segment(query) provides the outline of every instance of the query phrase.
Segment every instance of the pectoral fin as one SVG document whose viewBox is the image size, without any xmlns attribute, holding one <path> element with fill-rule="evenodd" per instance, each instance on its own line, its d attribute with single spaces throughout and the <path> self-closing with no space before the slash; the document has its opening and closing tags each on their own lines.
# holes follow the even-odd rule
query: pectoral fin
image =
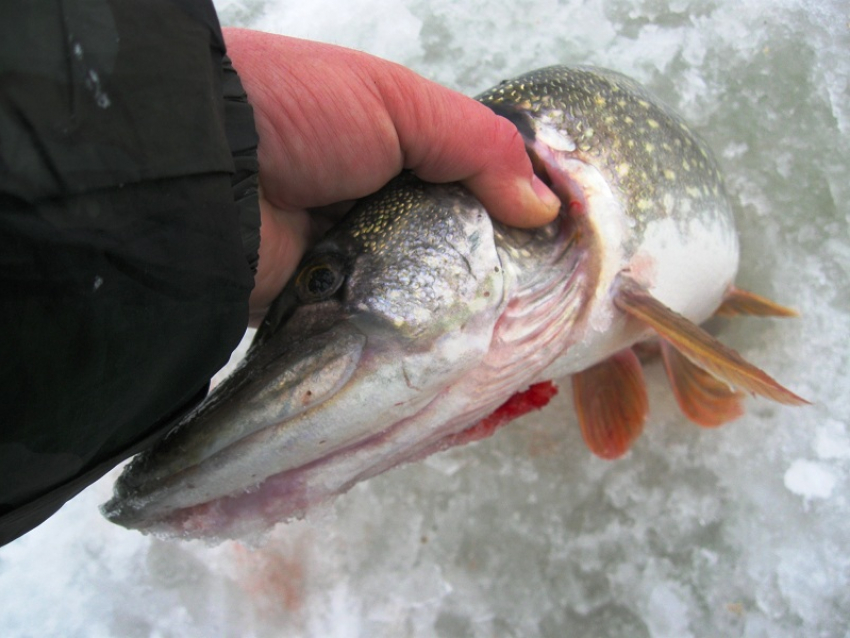
<svg viewBox="0 0 850 638">
<path fill-rule="evenodd" d="M 641 433 L 648 413 L 648 399 L 642 369 L 637 357 L 631 349 L 625 350 L 594 366 L 572 376 L 574 404 L 585 442 L 593 453 L 605 459 L 613 459 L 623 455 Z"/>
<path fill-rule="evenodd" d="M 663 341 L 661 347 L 665 369 L 676 399 L 681 410 L 690 420 L 703 427 L 717 427 L 742 415 L 744 411 L 741 402 L 743 394 L 694 364 L 667 342 Z"/>
<path fill-rule="evenodd" d="M 629 278 L 622 278 L 613 302 L 618 308 L 653 328 L 661 337 L 691 362 L 725 383 L 740 389 L 769 398 L 780 403 L 792 405 L 808 404 L 808 402 L 784 387 L 764 372 L 746 361 L 734 350 L 724 345 L 695 324 L 658 301 L 644 288 Z"/>
<path fill-rule="evenodd" d="M 794 317 L 799 315 L 795 310 L 776 303 L 771 300 L 756 294 L 733 286 L 728 292 L 721 305 L 715 313 L 715 316 L 728 317 L 746 316 L 767 317 Z"/>
</svg>

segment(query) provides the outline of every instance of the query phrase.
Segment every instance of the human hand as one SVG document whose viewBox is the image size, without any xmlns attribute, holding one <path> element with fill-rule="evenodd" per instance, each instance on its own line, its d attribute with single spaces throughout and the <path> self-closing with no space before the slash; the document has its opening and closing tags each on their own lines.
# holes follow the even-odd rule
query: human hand
<svg viewBox="0 0 850 638">
<path fill-rule="evenodd" d="M 412 169 L 423 180 L 437 182 L 461 181 L 484 205 L 490 214 L 504 223 L 522 227 L 541 225 L 555 218 L 561 203 L 534 174 L 521 137 L 513 124 L 472 99 L 434 83 L 397 64 L 351 49 L 243 29 L 224 29 L 228 52 L 252 104 L 259 140 L 261 235 L 258 270 L 250 301 L 251 321 L 256 326 L 294 271 L 314 235 L 310 210 L 355 200 L 378 190 L 403 169 Z"/>
</svg>

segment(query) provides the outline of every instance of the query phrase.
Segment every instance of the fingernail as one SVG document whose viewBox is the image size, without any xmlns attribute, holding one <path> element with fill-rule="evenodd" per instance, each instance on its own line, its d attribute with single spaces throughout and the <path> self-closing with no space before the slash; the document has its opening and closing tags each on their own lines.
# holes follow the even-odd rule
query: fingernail
<svg viewBox="0 0 850 638">
<path fill-rule="evenodd" d="M 532 190 L 546 212 L 546 219 L 541 221 L 549 221 L 557 215 L 560 209 L 562 204 L 560 200 L 538 176 L 534 174 L 531 184 Z"/>
</svg>

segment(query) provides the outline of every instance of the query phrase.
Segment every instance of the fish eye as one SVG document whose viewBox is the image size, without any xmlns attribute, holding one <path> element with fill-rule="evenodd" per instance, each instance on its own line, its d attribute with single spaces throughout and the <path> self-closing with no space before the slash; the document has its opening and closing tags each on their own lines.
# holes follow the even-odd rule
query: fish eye
<svg viewBox="0 0 850 638">
<path fill-rule="evenodd" d="M 295 286 L 299 299 L 306 303 L 313 303 L 325 300 L 331 297 L 340 289 L 346 278 L 343 260 L 339 256 L 332 254 L 318 254 L 308 259 L 302 266 L 295 280 Z"/>
</svg>

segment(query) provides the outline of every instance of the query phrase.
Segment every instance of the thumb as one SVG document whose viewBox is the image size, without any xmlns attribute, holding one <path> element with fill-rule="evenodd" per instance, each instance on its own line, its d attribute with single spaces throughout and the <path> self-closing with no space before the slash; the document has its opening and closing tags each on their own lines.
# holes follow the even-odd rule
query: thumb
<svg viewBox="0 0 850 638">
<path fill-rule="evenodd" d="M 506 224 L 521 227 L 532 227 L 547 223 L 557 215 L 561 205 L 560 200 L 534 173 L 521 135 L 513 124 L 473 99 L 429 81 L 402 67 L 395 67 L 396 74 L 377 76 L 380 92 L 396 129 L 405 167 L 411 169 L 423 180 L 435 182 L 461 181 L 478 198 L 493 217 Z"/>
</svg>

